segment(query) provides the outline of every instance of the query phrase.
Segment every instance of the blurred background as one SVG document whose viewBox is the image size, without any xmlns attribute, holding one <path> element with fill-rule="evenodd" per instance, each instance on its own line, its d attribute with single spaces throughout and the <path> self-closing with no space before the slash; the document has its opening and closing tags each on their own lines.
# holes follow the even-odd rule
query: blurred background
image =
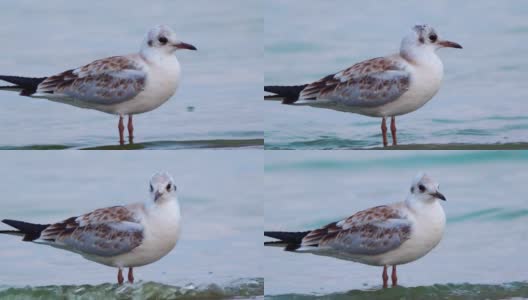
<svg viewBox="0 0 528 300">
<path fill-rule="evenodd" d="M 168 171 L 174 178 L 182 214 L 182 235 L 175 249 L 159 261 L 133 270 L 138 283 L 116 287 L 116 269 L 85 260 L 80 255 L 47 246 L 21 241 L 20 237 L 0 235 L 0 294 L 0 298 L 17 296 L 34 297 L 50 292 L 49 297 L 60 295 L 66 297 L 82 296 L 103 299 L 110 297 L 135 295 L 140 298 L 191 295 L 195 292 L 202 292 L 197 297 L 214 294 L 219 297 L 259 295 L 263 294 L 261 233 L 262 229 L 262 153 L 250 151 L 196 151 L 116 152 L 16 152 L 4 151 L 0 157 L 0 199 L 0 219 L 9 218 L 45 224 L 89 212 L 98 208 L 146 201 L 149 197 L 148 186 L 151 175 L 159 171 Z M 0 224 L 1 230 L 10 229 L 6 224 Z"/>
<path fill-rule="evenodd" d="M 528 3 L 520 0 L 504 1 L 459 1 L 453 0 L 431 1 L 361 1 L 335 0 L 330 2 L 318 0 L 292 1 L 268 0 L 264 8 L 264 71 L 265 85 L 293 85 L 309 83 L 346 68 L 360 61 L 399 52 L 401 40 L 415 24 L 428 23 L 436 29 L 440 37 L 460 43 L 465 49 L 441 49 L 437 52 L 444 64 L 444 79 L 438 94 L 421 109 L 397 118 L 400 145 L 411 144 L 418 149 L 445 148 L 453 144 L 479 145 L 476 150 L 490 144 L 497 148 L 528 148 L 528 131 L 526 75 L 528 71 Z M 380 119 L 322 109 L 281 105 L 277 102 L 267 101 L 265 105 L 265 148 L 270 149 L 327 149 L 380 147 L 381 143 Z"/>
<path fill-rule="evenodd" d="M 138 115 L 134 119 L 136 142 L 146 148 L 163 149 L 205 147 L 261 147 L 263 142 L 261 105 L 262 101 L 262 0 L 230 0 L 222 1 L 196 0 L 191 5 L 186 1 L 157 0 L 148 2 L 136 0 L 77 2 L 62 0 L 39 1 L 23 0 L 3 4 L 0 14 L 3 25 L 0 29 L 0 38 L 3 42 L 0 58 L 0 74 L 41 77 L 51 75 L 86 64 L 101 58 L 138 52 L 147 30 L 159 24 L 166 24 L 175 30 L 181 39 L 196 46 L 199 51 L 178 51 L 177 55 L 181 65 L 183 78 L 179 89 L 171 99 L 156 110 Z M 118 144 L 117 117 L 97 111 L 82 109 L 41 99 L 32 99 L 5 91 L 0 93 L 0 148 L 84 148 Z M 199 140 L 200 144 L 184 143 Z"/>
<path fill-rule="evenodd" d="M 264 253 L 265 292 L 272 299 L 287 299 L 292 296 L 307 295 L 297 299 L 310 299 L 310 295 L 319 295 L 326 299 L 501 299 L 521 296 L 528 297 L 528 262 L 524 257 L 528 250 L 528 202 L 526 194 L 528 151 L 398 151 L 392 152 L 352 151 L 302 151 L 298 152 L 266 151 L 264 189 L 267 193 L 264 202 L 264 229 L 270 231 L 307 231 L 347 217 L 358 211 L 375 206 L 404 200 L 417 173 L 423 171 L 436 180 L 448 201 L 441 203 L 446 213 L 447 223 L 443 238 L 439 245 L 421 259 L 398 267 L 399 288 L 381 289 L 381 267 L 374 267 L 333 258 L 287 252 L 275 247 L 266 247 Z M 263 237 L 263 241 L 271 239 Z"/>
</svg>

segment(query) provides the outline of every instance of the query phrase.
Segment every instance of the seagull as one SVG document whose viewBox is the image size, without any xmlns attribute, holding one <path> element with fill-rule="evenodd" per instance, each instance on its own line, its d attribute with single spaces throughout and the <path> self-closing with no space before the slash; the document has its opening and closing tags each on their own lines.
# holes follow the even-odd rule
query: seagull
<svg viewBox="0 0 528 300">
<path fill-rule="evenodd" d="M 167 101 L 176 91 L 180 83 L 181 73 L 180 65 L 174 53 L 178 49 L 198 50 L 192 45 L 180 41 L 172 29 L 165 25 L 158 25 L 148 32 L 141 45 L 139 53 L 120 56 L 114 56 L 97 60 L 78 68 L 65 71 L 53 76 L 36 78 L 0 75 L 0 80 L 14 84 L 9 86 L 1 86 L 0 90 L 19 91 L 20 95 L 35 98 L 42 98 L 83 108 L 92 109 L 119 116 L 118 126 L 120 138 L 120 144 L 124 145 L 124 133 L 123 116 L 128 115 L 128 124 L 129 142 L 133 143 L 133 125 L 132 116 L 155 109 Z"/>
<path fill-rule="evenodd" d="M 391 130 L 393 145 L 397 145 L 396 126 L 396 116 L 406 114 L 418 109 L 427 103 L 439 90 L 443 75 L 443 65 L 435 50 L 446 47 L 463 49 L 461 45 L 450 41 L 440 39 L 435 29 L 428 25 L 415 25 L 402 41 L 399 53 L 383 57 L 375 58 L 358 63 L 342 71 L 332 74 L 312 83 L 294 86 L 265 86 L 264 91 L 274 94 L 265 96 L 265 100 L 282 100 L 283 104 L 310 106 L 360 114 L 372 117 L 382 117 L 381 127 L 384 147 L 388 146 L 387 135 L 386 117 L 391 117 Z"/>
<path fill-rule="evenodd" d="M 46 245 L 80 254 L 87 259 L 108 266 L 118 268 L 117 280 L 119 285 L 124 282 L 122 268 L 129 268 L 128 275 L 128 282 L 134 283 L 133 268 L 153 263 L 169 253 L 175 247 L 180 235 L 180 208 L 175 194 L 176 187 L 172 178 L 168 173 L 157 173 L 150 179 L 150 200 L 143 203 L 139 203 L 122 206 L 116 206 L 98 209 L 83 215 L 71 217 L 60 222 L 44 225 L 4 219 L 2 222 L 17 229 L 0 231 L 0 233 L 23 236 L 23 240 Z"/>
<path fill-rule="evenodd" d="M 273 246 L 284 247 L 284 250 L 299 253 L 308 253 L 361 263 L 374 266 L 383 266 L 383 287 L 386 288 L 388 283 L 387 266 L 392 266 L 392 286 L 397 286 L 397 277 L 396 266 L 414 261 L 422 257 L 432 250 L 441 240 L 445 226 L 445 213 L 438 200 L 447 200 L 438 190 L 439 186 L 431 177 L 421 172 L 414 179 L 408 196 L 405 201 L 370 208 L 356 213 L 349 217 L 317 229 L 303 232 L 264 232 L 265 236 L 280 240 L 265 242 L 265 246 Z"/>
</svg>

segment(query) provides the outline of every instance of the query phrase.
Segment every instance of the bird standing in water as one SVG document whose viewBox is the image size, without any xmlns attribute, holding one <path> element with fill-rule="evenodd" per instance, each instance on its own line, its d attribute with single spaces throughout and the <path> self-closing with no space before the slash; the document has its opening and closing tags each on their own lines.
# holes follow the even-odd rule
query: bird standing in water
<svg viewBox="0 0 528 300">
<path fill-rule="evenodd" d="M 381 126 L 383 145 L 388 146 L 386 118 L 391 118 L 392 145 L 397 145 L 396 122 L 396 117 L 417 110 L 430 100 L 438 92 L 443 76 L 443 65 L 435 50 L 446 47 L 455 48 L 463 48 L 459 44 L 445 40 L 440 39 L 436 31 L 430 25 L 415 25 L 407 36 L 403 38 L 399 53 L 388 56 L 371 59 L 356 64 L 342 71 L 327 76 L 313 83 L 295 86 L 265 86 L 264 91 L 274 94 L 265 96 L 265 100 L 280 100 L 285 104 L 323 108 L 382 118 Z"/>
<path fill-rule="evenodd" d="M 180 41 L 172 29 L 164 25 L 159 25 L 150 30 L 147 34 L 141 46 L 139 53 L 121 56 L 115 56 L 97 60 L 84 66 L 47 77 L 35 78 L 0 75 L 0 79 L 14 85 L 8 86 L 0 86 L 0 90 L 18 91 L 21 95 L 36 98 L 42 98 L 83 108 L 92 109 L 120 116 L 118 126 L 121 145 L 124 145 L 124 128 L 123 117 L 128 115 L 128 124 L 129 142 L 133 144 L 133 115 L 150 111 L 157 108 L 168 100 L 176 91 L 179 85 L 181 77 L 180 65 L 174 53 L 180 49 L 197 50 L 194 46 Z"/>
<path fill-rule="evenodd" d="M 72 217 L 56 223 L 42 225 L 13 220 L 3 220 L 1 221 L 17 230 L 1 230 L 0 234 L 9 234 L 23 237 L 23 241 L 27 241 L 47 245 L 77 253 L 89 260 L 109 266 L 118 268 L 117 280 L 120 285 L 124 282 L 122 268 L 129 268 L 128 279 L 130 283 L 134 282 L 133 268 L 153 263 L 169 253 L 175 246 L 180 236 L 181 221 L 179 204 L 176 195 L 176 187 L 172 178 L 168 173 L 157 173 L 150 179 L 150 199 L 144 203 L 137 203 L 124 206 L 115 206 L 98 209 L 83 215 Z"/>
<path fill-rule="evenodd" d="M 331 223 L 321 228 L 302 232 L 292 232 L 272 231 L 264 232 L 265 236 L 277 239 L 277 241 L 264 242 L 266 246 L 282 247 L 287 251 L 298 253 L 308 253 L 361 263 L 374 266 L 383 266 L 382 278 L 384 287 L 388 286 L 387 266 L 392 266 L 391 280 L 394 287 L 398 283 L 396 266 L 414 261 L 429 253 L 442 239 L 445 226 L 445 213 L 438 200 L 446 201 L 444 195 L 439 192 L 439 186 L 431 177 L 421 173 L 416 176 L 411 186 L 409 195 L 404 201 L 378 206 L 358 212 L 349 217 L 339 221 Z"/>
</svg>

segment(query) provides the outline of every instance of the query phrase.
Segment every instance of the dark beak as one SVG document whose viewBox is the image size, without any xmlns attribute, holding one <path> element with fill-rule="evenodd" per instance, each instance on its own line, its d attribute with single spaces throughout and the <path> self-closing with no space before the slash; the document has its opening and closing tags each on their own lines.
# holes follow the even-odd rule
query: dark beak
<svg viewBox="0 0 528 300">
<path fill-rule="evenodd" d="M 174 44 L 174 48 L 175 47 L 179 49 L 198 50 L 197 49 L 194 45 L 193 47 L 193 45 L 182 42 L 181 42 Z"/>
<path fill-rule="evenodd" d="M 162 194 L 157 191 L 155 193 L 155 197 L 154 201 L 157 201 Z"/>
<path fill-rule="evenodd" d="M 463 47 L 459 44 L 454 42 L 442 40 L 443 41 L 436 42 L 443 47 L 447 47 L 454 48 L 462 49 Z"/>
<path fill-rule="evenodd" d="M 444 201 L 446 201 L 446 199 L 444 195 L 437 191 L 437 192 L 431 194 L 431 196 L 436 197 L 434 198 L 440 199 Z"/>
</svg>

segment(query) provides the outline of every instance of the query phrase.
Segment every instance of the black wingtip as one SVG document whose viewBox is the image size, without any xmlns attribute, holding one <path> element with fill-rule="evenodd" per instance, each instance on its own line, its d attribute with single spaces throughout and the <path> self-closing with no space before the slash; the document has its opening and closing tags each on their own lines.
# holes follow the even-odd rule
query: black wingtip
<svg viewBox="0 0 528 300">
<path fill-rule="evenodd" d="M 275 95 L 283 98 L 283 104 L 292 104 L 296 102 L 299 98 L 301 91 L 308 85 L 306 84 L 302 85 L 292 86 L 264 86 L 264 91 L 267 92 L 275 94 Z"/>
<path fill-rule="evenodd" d="M 280 241 L 275 241 L 265 242 L 265 246 L 285 246 L 284 251 L 295 251 L 301 247 L 302 241 L 305 236 L 310 233 L 310 231 L 298 232 L 287 232 L 269 231 L 265 231 L 264 234 L 265 236 L 277 239 Z"/>
<path fill-rule="evenodd" d="M 264 246 L 285 246 L 285 243 L 281 241 L 266 241 L 265 243 L 264 241 Z"/>
<path fill-rule="evenodd" d="M 2 80 L 13 84 L 17 87 L 21 89 L 21 95 L 25 96 L 29 96 L 34 93 L 35 93 L 37 89 L 39 84 L 43 82 L 47 77 L 40 77 L 36 78 L 30 77 L 24 77 L 14 76 L 0 75 L 0 80 Z"/>
<path fill-rule="evenodd" d="M 284 251 L 293 251 L 291 252 L 295 251 L 300 248 L 300 244 L 288 244 L 284 249 Z"/>
<path fill-rule="evenodd" d="M 269 231 L 265 231 L 263 236 L 274 238 L 289 244 L 291 243 L 296 244 L 301 244 L 303 238 L 311 231 L 297 232 L 291 232 Z"/>
<path fill-rule="evenodd" d="M 20 221 L 7 219 L 3 219 L 2 222 L 8 225 L 17 229 L 22 233 L 24 234 L 23 242 L 24 241 L 32 241 L 39 238 L 42 231 L 46 229 L 49 225 L 49 224 L 44 225 L 42 224 L 36 224 Z"/>
</svg>

